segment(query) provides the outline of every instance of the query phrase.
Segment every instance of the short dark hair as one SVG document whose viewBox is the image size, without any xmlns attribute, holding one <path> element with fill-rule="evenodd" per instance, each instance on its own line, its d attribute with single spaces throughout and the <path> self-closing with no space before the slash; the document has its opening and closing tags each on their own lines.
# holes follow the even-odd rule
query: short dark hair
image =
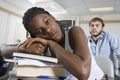
<svg viewBox="0 0 120 80">
<path fill-rule="evenodd" d="M 42 8 L 40 7 L 33 7 L 29 9 L 24 13 L 22 24 L 23 23 L 24 26 L 27 31 L 28 32 L 29 32 L 31 37 L 35 37 L 31 30 L 30 23 L 33 17 L 40 14 L 46 14 L 50 15 L 50 13 Z"/>
<path fill-rule="evenodd" d="M 105 26 L 104 22 L 101 18 L 97 17 L 96 17 L 94 18 L 89 22 L 89 27 L 91 23 L 92 22 L 96 22 L 97 21 L 101 22 L 103 28 Z"/>
</svg>

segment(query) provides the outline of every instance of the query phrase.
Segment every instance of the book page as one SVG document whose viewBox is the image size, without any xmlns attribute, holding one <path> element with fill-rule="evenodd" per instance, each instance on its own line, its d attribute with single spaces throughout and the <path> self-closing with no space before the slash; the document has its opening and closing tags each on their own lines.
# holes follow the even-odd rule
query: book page
<svg viewBox="0 0 120 80">
<path fill-rule="evenodd" d="M 27 59 L 26 58 L 19 60 L 18 61 L 18 65 L 27 65 L 40 66 L 48 66 L 48 65 L 41 61 L 31 59 Z"/>
<path fill-rule="evenodd" d="M 58 59 L 56 58 L 45 56 L 32 54 L 26 53 L 20 53 L 14 52 L 13 55 L 15 57 L 20 57 L 32 59 L 46 61 L 56 63 L 58 63 Z"/>
<path fill-rule="evenodd" d="M 55 77 L 59 76 L 57 77 L 62 76 L 64 77 L 65 75 L 65 69 L 60 67 L 42 67 L 28 66 L 18 66 L 17 68 L 17 72 L 16 76 L 19 77 L 24 77 L 22 78 L 26 77 L 30 77 L 28 78 L 33 77 L 39 77 L 39 78 L 43 76 L 48 76 L 51 77 L 49 76 L 53 77 L 57 76 Z M 60 78 L 60 80 L 61 80 L 61 79 Z"/>
<path fill-rule="evenodd" d="M 40 67 L 45 66 L 49 67 L 47 66 L 52 67 L 63 67 L 63 65 L 58 63 L 54 63 L 50 62 L 37 60 L 25 58 L 20 58 L 16 57 L 15 59 L 17 62 L 18 66 L 37 66 Z"/>
</svg>

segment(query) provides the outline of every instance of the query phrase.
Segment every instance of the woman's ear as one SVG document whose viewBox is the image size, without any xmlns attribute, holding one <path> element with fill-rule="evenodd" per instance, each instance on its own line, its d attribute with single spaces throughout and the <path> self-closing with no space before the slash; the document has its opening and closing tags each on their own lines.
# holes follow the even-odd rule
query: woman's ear
<svg viewBox="0 0 120 80">
<path fill-rule="evenodd" d="M 26 37 L 27 39 L 32 37 L 32 36 L 27 30 L 26 35 Z"/>
<path fill-rule="evenodd" d="M 30 32 L 26 31 L 26 38 L 28 38 L 30 34 L 28 33 Z"/>
</svg>

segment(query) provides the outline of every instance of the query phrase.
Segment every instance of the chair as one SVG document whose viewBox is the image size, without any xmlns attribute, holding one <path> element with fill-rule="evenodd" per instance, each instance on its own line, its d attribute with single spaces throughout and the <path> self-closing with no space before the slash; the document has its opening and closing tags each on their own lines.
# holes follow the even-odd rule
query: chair
<svg viewBox="0 0 120 80">
<path fill-rule="evenodd" d="M 10 80 L 9 77 L 10 79 L 9 72 L 12 70 L 13 66 L 14 63 L 10 62 L 6 62 L 6 67 L 5 68 L 6 70 L 4 75 L 2 76 L 0 76 L 0 80 Z M 11 80 L 12 80 L 12 79 L 11 78 Z"/>
<path fill-rule="evenodd" d="M 95 56 L 95 59 L 98 65 L 103 71 L 105 75 L 107 75 L 108 80 L 114 80 L 114 70 L 112 61 L 107 57 L 103 56 Z"/>
</svg>

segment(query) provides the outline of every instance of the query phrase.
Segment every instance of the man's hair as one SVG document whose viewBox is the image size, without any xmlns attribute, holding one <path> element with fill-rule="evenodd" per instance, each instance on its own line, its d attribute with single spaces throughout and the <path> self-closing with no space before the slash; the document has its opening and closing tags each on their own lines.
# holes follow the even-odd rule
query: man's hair
<svg viewBox="0 0 120 80">
<path fill-rule="evenodd" d="M 104 22 L 101 18 L 97 17 L 93 18 L 89 23 L 89 27 L 91 23 L 92 22 L 96 22 L 97 21 L 101 23 L 103 28 L 105 26 Z"/>
<path fill-rule="evenodd" d="M 23 23 L 24 26 L 27 31 L 28 32 L 29 32 L 31 37 L 35 37 L 33 33 L 32 34 L 32 30 L 30 26 L 30 22 L 33 20 L 31 19 L 37 15 L 42 14 L 46 14 L 50 15 L 49 12 L 40 7 L 33 7 L 29 9 L 24 13 L 22 24 Z"/>
</svg>

